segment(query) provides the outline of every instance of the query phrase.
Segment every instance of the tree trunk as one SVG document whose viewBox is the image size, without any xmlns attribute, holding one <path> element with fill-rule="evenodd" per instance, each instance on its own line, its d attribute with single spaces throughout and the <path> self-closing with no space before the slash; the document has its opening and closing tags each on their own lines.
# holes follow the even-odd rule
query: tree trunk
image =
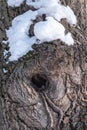
<svg viewBox="0 0 87 130">
<path fill-rule="evenodd" d="M 65 21 L 62 21 L 66 28 L 72 32 L 74 38 L 76 43 L 72 46 L 68 46 L 64 44 L 58 40 L 51 43 L 45 43 L 38 45 L 33 45 L 33 51 L 28 53 L 27 55 L 16 62 L 11 62 L 8 64 L 6 64 L 6 60 L 3 56 L 3 51 L 8 47 L 2 44 L 2 40 L 6 40 L 5 29 L 9 27 L 13 18 L 18 15 L 28 10 L 29 8 L 24 2 L 20 7 L 14 8 L 8 7 L 5 0 L 1 0 L 0 3 L 0 43 L 1 41 L 0 48 L 0 84 L 1 82 L 0 91 L 0 130 L 87 130 L 87 45 L 86 41 L 87 37 L 87 0 L 62 0 L 63 5 L 69 5 L 74 11 L 77 17 L 79 27 L 74 28 L 67 25 Z M 5 73 L 3 72 L 3 68 L 7 68 L 9 72 Z"/>
</svg>

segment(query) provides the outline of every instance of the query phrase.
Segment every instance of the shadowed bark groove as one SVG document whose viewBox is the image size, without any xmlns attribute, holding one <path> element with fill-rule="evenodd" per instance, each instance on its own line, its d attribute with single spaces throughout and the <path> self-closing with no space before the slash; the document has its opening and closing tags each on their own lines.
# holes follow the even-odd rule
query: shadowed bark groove
<svg viewBox="0 0 87 130">
<path fill-rule="evenodd" d="M 0 83 L 1 81 L 0 90 L 0 130 L 87 130 L 87 49 L 86 38 L 87 32 L 86 15 L 85 17 L 86 11 L 86 4 L 87 4 L 86 0 L 82 1 L 83 0 L 62 0 L 63 4 L 67 4 L 73 8 L 78 18 L 78 23 L 81 29 L 77 27 L 75 28 L 71 27 L 67 24 L 65 20 L 60 21 L 66 26 L 67 30 L 71 31 L 75 40 L 75 46 L 68 46 L 64 44 L 58 40 L 51 43 L 44 43 L 40 45 L 33 45 L 33 51 L 28 53 L 25 57 L 21 58 L 18 62 L 12 62 L 6 65 L 2 54 L 4 49 L 6 49 L 5 46 L 1 44 L 0 49 L 1 49 L 0 54 Z M 7 6 L 6 1 L 2 0 L 0 2 L 0 7 L 1 11 L 0 16 L 0 42 L 5 39 L 6 39 L 5 30 L 7 28 L 11 25 L 11 20 L 16 16 L 28 10 L 30 8 L 25 5 L 25 1 L 20 8 L 15 9 Z M 3 71 L 3 67 L 7 67 L 8 73 L 4 74 Z M 4 23 L 3 21 L 4 18 Z"/>
</svg>

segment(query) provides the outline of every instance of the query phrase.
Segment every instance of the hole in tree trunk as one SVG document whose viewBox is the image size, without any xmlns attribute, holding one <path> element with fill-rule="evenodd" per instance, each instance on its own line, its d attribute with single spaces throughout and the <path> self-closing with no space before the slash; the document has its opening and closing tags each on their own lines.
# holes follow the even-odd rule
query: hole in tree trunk
<svg viewBox="0 0 87 130">
<path fill-rule="evenodd" d="M 47 89 L 49 85 L 49 82 L 47 76 L 44 74 L 37 74 L 33 76 L 32 75 L 31 81 L 34 87 L 37 91 L 43 91 Z"/>
</svg>

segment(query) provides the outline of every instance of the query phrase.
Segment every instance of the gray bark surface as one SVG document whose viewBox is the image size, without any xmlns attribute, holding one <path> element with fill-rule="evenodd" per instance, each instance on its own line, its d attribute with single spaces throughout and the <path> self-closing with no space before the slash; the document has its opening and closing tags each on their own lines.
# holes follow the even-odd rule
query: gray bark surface
<svg viewBox="0 0 87 130">
<path fill-rule="evenodd" d="M 14 8 L 8 7 L 5 0 L 1 0 L 0 3 L 0 61 L 0 130 L 87 130 L 87 45 L 86 41 L 87 35 L 87 14 L 87 0 L 62 0 L 63 5 L 69 5 L 74 11 L 77 17 L 80 29 L 77 27 L 72 27 L 67 24 L 65 20 L 60 21 L 66 26 L 67 30 L 71 31 L 73 35 L 75 41 L 75 45 L 71 46 L 68 46 L 58 40 L 50 43 L 44 43 L 40 45 L 33 45 L 34 50 L 23 57 L 18 60 L 20 61 L 15 62 L 11 62 L 8 64 L 5 63 L 6 59 L 4 59 L 3 54 L 4 49 L 8 49 L 8 47 L 2 44 L 2 40 L 6 40 L 5 29 L 9 27 L 13 18 L 18 15 L 28 10 L 29 8 L 24 2 L 20 7 Z M 8 73 L 5 74 L 3 71 L 3 67 L 8 69 Z"/>
</svg>

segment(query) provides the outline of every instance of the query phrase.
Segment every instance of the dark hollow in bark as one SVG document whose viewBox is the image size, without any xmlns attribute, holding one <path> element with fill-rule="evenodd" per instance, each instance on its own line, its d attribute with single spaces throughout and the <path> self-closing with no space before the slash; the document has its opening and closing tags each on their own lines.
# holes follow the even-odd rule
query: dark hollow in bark
<svg viewBox="0 0 87 130">
<path fill-rule="evenodd" d="M 37 74 L 33 76 L 32 75 L 31 81 L 34 87 L 37 91 L 41 91 L 46 90 L 49 86 L 49 82 L 46 75 L 44 74 Z"/>
</svg>

